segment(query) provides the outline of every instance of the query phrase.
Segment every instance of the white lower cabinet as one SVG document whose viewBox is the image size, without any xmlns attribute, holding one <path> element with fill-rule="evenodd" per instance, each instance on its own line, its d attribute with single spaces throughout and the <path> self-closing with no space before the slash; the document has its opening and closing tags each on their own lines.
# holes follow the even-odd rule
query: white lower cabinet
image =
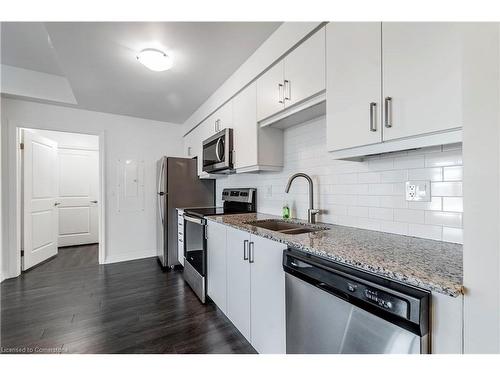
<svg viewBox="0 0 500 375">
<path fill-rule="evenodd" d="M 227 308 L 227 293 L 226 289 L 227 285 L 226 272 L 226 226 L 209 221 L 207 224 L 207 294 L 219 308 L 222 311 L 226 314 Z"/>
<path fill-rule="evenodd" d="M 431 352 L 434 354 L 463 354 L 463 296 L 453 297 L 438 293 L 432 293 L 431 314 Z"/>
<path fill-rule="evenodd" d="M 250 304 L 251 298 L 250 289 L 251 285 L 250 272 L 250 264 L 248 259 L 250 236 L 248 232 L 227 228 L 227 243 L 228 247 L 227 256 L 227 316 L 249 342 L 251 341 L 251 313 Z"/>
<path fill-rule="evenodd" d="M 209 289 L 209 295 L 218 306 L 259 353 L 285 353 L 285 278 L 282 266 L 282 254 L 286 246 L 277 242 L 252 235 L 247 232 L 228 227 L 223 227 L 226 231 L 225 243 L 226 257 L 224 264 L 227 268 L 226 288 L 227 304 L 224 310 L 212 296 Z M 211 241 L 212 230 L 208 231 L 208 264 L 212 264 L 220 258 L 211 246 L 222 248 L 221 244 L 214 242 L 223 240 L 221 234 L 215 234 Z M 213 277 L 209 275 L 215 268 L 210 266 L 208 272 L 209 282 Z M 209 222 L 209 228 L 213 227 L 214 222 Z"/>
<path fill-rule="evenodd" d="M 286 353 L 285 302 L 285 274 L 282 265 L 283 251 L 287 247 L 280 243 L 252 235 L 250 239 L 250 261 L 252 259 L 250 276 L 251 306 L 251 342 L 254 348 L 260 353 Z"/>
</svg>

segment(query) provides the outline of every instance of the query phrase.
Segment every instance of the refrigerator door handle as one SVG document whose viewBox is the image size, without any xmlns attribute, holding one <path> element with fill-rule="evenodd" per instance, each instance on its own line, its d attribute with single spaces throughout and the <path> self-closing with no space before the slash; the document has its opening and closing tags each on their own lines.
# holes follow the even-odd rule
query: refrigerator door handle
<svg viewBox="0 0 500 375">
<path fill-rule="evenodd" d="M 158 194 L 157 200 L 158 202 L 158 207 L 160 215 L 161 223 L 164 224 L 164 220 L 162 207 L 161 200 L 163 199 L 162 197 L 166 195 L 165 192 L 161 191 L 163 186 L 163 182 L 165 166 L 165 160 L 163 160 L 160 169 L 160 173 L 158 181 L 158 190 L 157 188 Z"/>
</svg>

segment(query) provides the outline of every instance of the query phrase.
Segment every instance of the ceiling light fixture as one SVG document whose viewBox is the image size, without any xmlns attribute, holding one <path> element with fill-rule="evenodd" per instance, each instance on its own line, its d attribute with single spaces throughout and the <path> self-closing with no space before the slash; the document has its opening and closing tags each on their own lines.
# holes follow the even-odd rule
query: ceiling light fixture
<svg viewBox="0 0 500 375">
<path fill-rule="evenodd" d="M 157 49 L 149 48 L 140 51 L 136 57 L 139 62 L 151 70 L 156 71 L 165 71 L 171 68 L 173 64 L 172 58 L 162 51 Z"/>
</svg>

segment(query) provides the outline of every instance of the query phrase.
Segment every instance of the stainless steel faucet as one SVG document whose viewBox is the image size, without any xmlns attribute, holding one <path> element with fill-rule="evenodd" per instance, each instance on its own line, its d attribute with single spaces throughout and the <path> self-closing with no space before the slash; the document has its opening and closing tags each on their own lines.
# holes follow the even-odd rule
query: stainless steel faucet
<svg viewBox="0 0 500 375">
<path fill-rule="evenodd" d="M 302 177 L 306 179 L 308 181 L 309 187 L 309 201 L 308 218 L 308 222 L 313 224 L 316 223 L 316 216 L 319 212 L 319 210 L 313 208 L 313 182 L 311 178 L 311 177 L 304 173 L 296 173 L 289 178 L 285 191 L 287 194 L 289 191 L 292 183 L 294 179 L 298 177 Z"/>
</svg>

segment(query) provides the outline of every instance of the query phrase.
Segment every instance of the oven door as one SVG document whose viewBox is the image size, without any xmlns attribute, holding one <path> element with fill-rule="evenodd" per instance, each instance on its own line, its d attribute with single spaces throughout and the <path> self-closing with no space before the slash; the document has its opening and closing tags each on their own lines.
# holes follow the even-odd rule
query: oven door
<svg viewBox="0 0 500 375">
<path fill-rule="evenodd" d="M 203 142 L 203 171 L 210 173 L 226 171 L 231 170 L 233 167 L 232 161 L 233 141 L 233 136 L 232 129 L 227 128 L 209 138 Z"/>
<path fill-rule="evenodd" d="M 185 261 L 189 263 L 200 276 L 204 277 L 206 272 L 206 220 L 201 218 L 184 214 L 184 253 Z"/>
</svg>

